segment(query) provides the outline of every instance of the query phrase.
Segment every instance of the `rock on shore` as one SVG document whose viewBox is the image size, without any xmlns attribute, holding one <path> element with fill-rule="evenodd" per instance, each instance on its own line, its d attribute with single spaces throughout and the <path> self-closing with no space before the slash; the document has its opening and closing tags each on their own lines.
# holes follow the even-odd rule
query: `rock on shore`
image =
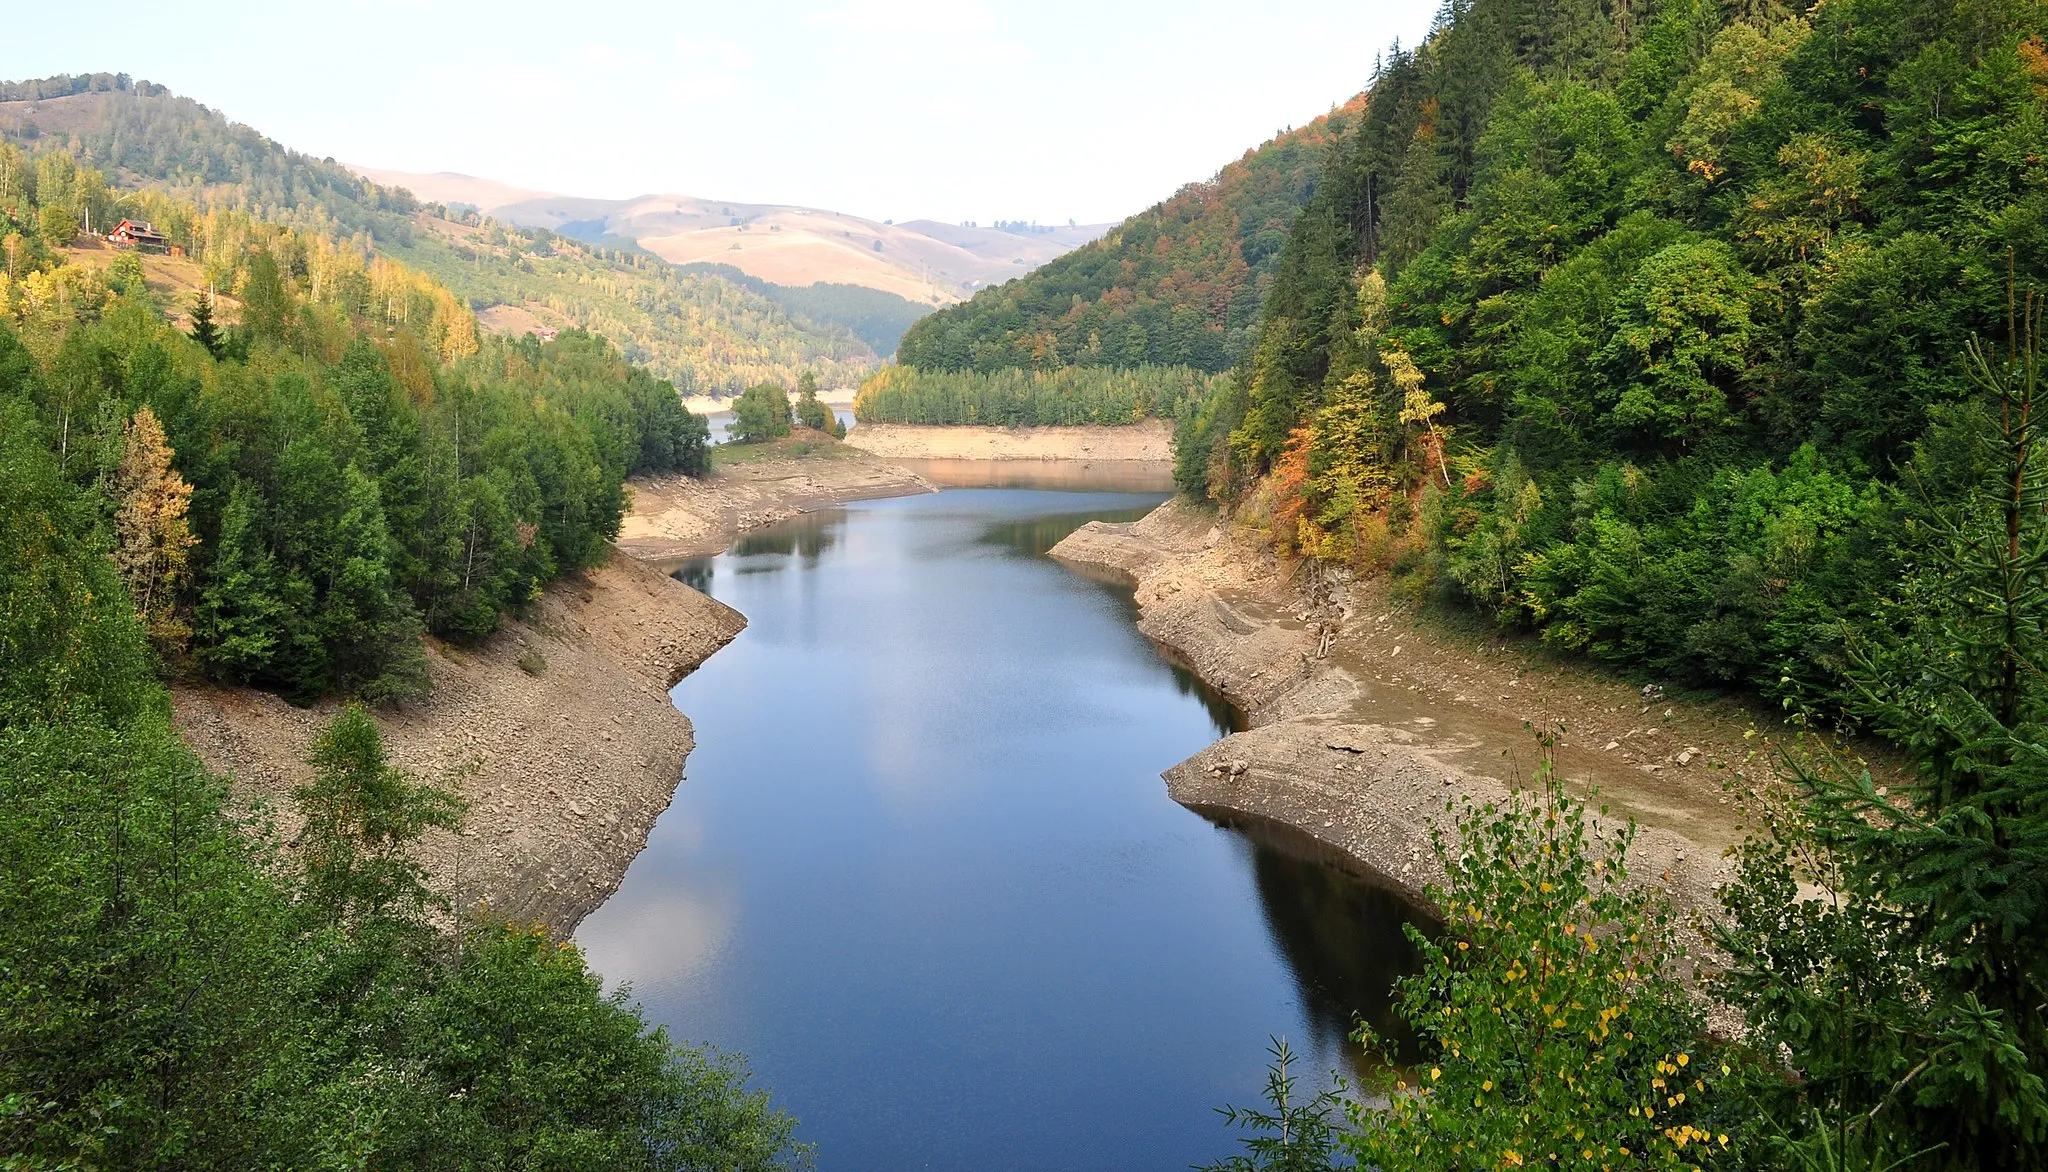
<svg viewBox="0 0 2048 1172">
<path fill-rule="evenodd" d="M 461 833 L 433 832 L 417 849 L 432 884 L 463 913 L 540 923 L 565 936 L 615 889 L 675 790 L 693 742 L 691 722 L 668 700 L 667 688 L 736 636 L 746 623 L 739 613 L 617 552 L 607 565 L 557 580 L 526 617 L 512 620 L 479 647 L 434 646 L 429 649 L 434 690 L 424 702 L 375 716 L 397 766 L 460 793 L 470 808 Z M 338 706 L 331 701 L 305 710 L 253 689 L 181 684 L 172 690 L 177 725 L 210 768 L 231 776 L 239 803 L 268 802 L 287 839 L 298 829 L 291 791 L 310 777 L 310 743 Z M 530 651 L 546 662 L 535 674 L 519 665 Z"/>
<path fill-rule="evenodd" d="M 1652 703 L 1636 687 L 1580 666 L 1541 662 L 1518 648 L 1460 639 L 1429 627 L 1385 595 L 1385 585 L 1282 567 L 1264 546 L 1234 534 L 1208 509 L 1174 500 L 1136 523 L 1086 525 L 1053 549 L 1051 555 L 1084 572 L 1113 575 L 1134 584 L 1143 630 L 1245 711 L 1251 725 L 1165 773 L 1171 796 L 1189 807 L 1268 818 L 1308 834 L 1413 897 L 1442 877 L 1431 850 L 1431 826 L 1450 824 L 1445 804 L 1456 797 L 1489 802 L 1527 785 L 1542 757 L 1536 730 L 1565 725 L 1552 752 L 1557 770 L 1578 793 L 1596 787 L 1612 814 L 1597 821 L 1608 830 L 1633 817 L 1640 829 L 1629 862 L 1637 877 L 1666 884 L 1680 909 L 1709 909 L 1728 868 L 1721 851 L 1741 834 L 1721 781 L 1749 769 L 1746 735 L 1755 716 L 1737 706 Z"/>
</svg>

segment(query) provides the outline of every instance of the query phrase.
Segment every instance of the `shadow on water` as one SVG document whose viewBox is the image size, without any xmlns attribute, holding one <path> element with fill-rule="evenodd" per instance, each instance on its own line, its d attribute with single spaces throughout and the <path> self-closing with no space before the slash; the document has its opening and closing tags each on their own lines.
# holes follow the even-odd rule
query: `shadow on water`
<svg viewBox="0 0 2048 1172">
<path fill-rule="evenodd" d="M 1269 930 L 1295 973 L 1304 1013 L 1315 1032 L 1319 1058 L 1327 1061 L 1341 1052 L 1353 1073 L 1362 1075 L 1379 1063 L 1349 1039 L 1359 1022 L 1366 1024 L 1403 1062 L 1413 1053 L 1414 1037 L 1398 1014 L 1397 981 L 1420 970 L 1422 958 L 1403 928 L 1411 922 L 1433 933 L 1435 921 L 1425 909 L 1375 880 L 1344 854 L 1289 826 L 1268 819 L 1207 807 L 1194 807 L 1198 814 L 1241 837 L 1250 848 L 1253 877 Z"/>
<path fill-rule="evenodd" d="M 1036 516 L 987 526 L 981 539 L 988 544 L 1000 546 L 1021 557 L 1042 557 L 1062 540 L 1087 523 L 1096 520 L 1118 523 L 1135 521 L 1150 513 L 1157 504 L 1118 510 Z"/>
</svg>

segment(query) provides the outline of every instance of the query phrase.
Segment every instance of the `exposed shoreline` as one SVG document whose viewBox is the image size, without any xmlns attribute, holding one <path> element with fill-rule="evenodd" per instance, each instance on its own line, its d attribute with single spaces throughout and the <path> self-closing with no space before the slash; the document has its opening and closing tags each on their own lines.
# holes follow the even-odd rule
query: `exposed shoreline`
<svg viewBox="0 0 2048 1172">
<path fill-rule="evenodd" d="M 415 850 L 433 887 L 458 913 L 543 924 L 563 936 L 614 891 L 674 792 L 693 742 L 693 725 L 668 700 L 667 689 L 737 635 L 747 623 L 739 613 L 616 551 L 607 565 L 558 579 L 535 606 L 474 648 L 429 642 L 432 693 L 419 704 L 373 713 L 394 765 L 458 793 L 469 807 L 460 833 L 430 832 Z M 180 683 L 172 691 L 178 729 L 211 769 L 231 777 L 237 805 L 268 804 L 288 840 L 299 826 L 291 791 L 310 778 L 311 742 L 340 705 L 332 699 L 303 710 L 256 689 Z M 518 665 L 530 650 L 547 661 L 537 676 Z"/>
<path fill-rule="evenodd" d="M 849 432 L 845 443 L 886 459 L 1067 460 L 1088 461 L 1130 461 L 1171 465 L 1171 426 L 1163 420 L 1147 419 L 1125 426 L 1053 426 L 1020 428 L 862 423 Z"/>
<path fill-rule="evenodd" d="M 1542 757 L 1535 730 L 1567 724 L 1555 752 L 1556 769 L 1578 793 L 1596 785 L 1615 823 L 1633 817 L 1640 829 L 1629 862 L 1637 878 L 1665 882 L 1681 911 L 1712 909 L 1715 888 L 1731 875 L 1722 851 L 1742 838 L 1736 809 L 1721 784 L 1751 770 L 1753 712 L 1727 700 L 1703 705 L 1656 698 L 1582 665 L 1558 662 L 1496 636 L 1444 631 L 1389 597 L 1383 580 L 1354 581 L 1282 566 L 1266 550 L 1232 533 L 1214 513 L 1176 499 L 1136 523 L 1086 525 L 1052 549 L 1055 559 L 1132 583 L 1140 609 L 1140 628 L 1247 713 L 1250 725 L 1164 773 L 1170 795 L 1185 806 L 1264 818 L 1290 827 L 1337 852 L 1413 900 L 1442 878 L 1429 843 L 1432 825 L 1447 825 L 1446 801 L 1460 797 L 1489 802 L 1527 785 Z"/>
<path fill-rule="evenodd" d="M 802 457 L 777 456 L 770 451 L 761 459 L 730 463 L 703 480 L 680 476 L 634 478 L 629 484 L 631 499 L 616 542 L 621 550 L 646 562 L 670 562 L 722 552 L 741 533 L 783 521 L 810 511 L 859 500 L 921 494 L 936 491 L 934 484 L 917 474 L 842 444 Z"/>
<path fill-rule="evenodd" d="M 738 635 L 746 617 L 667 575 L 658 562 L 722 551 L 739 532 L 842 501 L 934 491 L 925 480 L 857 453 L 831 451 L 798 458 L 773 456 L 727 468 L 705 481 L 638 480 L 633 505 L 608 565 L 559 578 L 536 604 L 475 648 L 428 642 L 433 692 L 416 706 L 374 713 L 394 765 L 458 793 L 470 807 L 460 833 L 430 832 L 416 848 L 431 885 L 462 915 L 540 923 L 563 939 L 614 892 L 681 784 L 694 742 L 692 722 L 669 700 L 668 689 Z M 267 805 L 287 840 L 299 827 L 291 791 L 309 778 L 311 741 L 340 706 L 332 700 L 301 710 L 257 689 L 185 683 L 172 687 L 176 726 L 209 768 L 230 778 L 238 806 Z M 534 676 L 518 664 L 527 651 L 539 651 L 547 666 Z"/>
</svg>

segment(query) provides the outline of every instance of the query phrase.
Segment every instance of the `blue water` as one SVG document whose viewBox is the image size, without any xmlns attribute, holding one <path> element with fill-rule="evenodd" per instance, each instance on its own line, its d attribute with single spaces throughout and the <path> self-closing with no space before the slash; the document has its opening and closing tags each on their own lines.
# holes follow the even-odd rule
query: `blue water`
<svg viewBox="0 0 2048 1172">
<path fill-rule="evenodd" d="M 1345 1036 L 1355 1011 L 1383 1020 L 1388 983 L 1410 963 L 1396 902 L 1267 829 L 1226 829 L 1170 801 L 1158 773 L 1226 733 L 1235 715 L 1137 633 L 1129 591 L 1069 572 L 1043 552 L 1087 518 L 1134 519 L 1162 498 L 1155 494 L 978 489 L 860 504 L 748 535 L 730 552 L 677 573 L 747 615 L 750 627 L 672 693 L 698 730 L 687 777 L 615 896 L 577 934 L 606 979 L 624 983 L 677 1038 L 740 1051 L 818 1149 L 821 1169 L 1177 1169 L 1236 1150 L 1212 1108 L 1256 1100 L 1269 1033 L 1287 1036 L 1313 1073 L 1350 1064 Z"/>
</svg>

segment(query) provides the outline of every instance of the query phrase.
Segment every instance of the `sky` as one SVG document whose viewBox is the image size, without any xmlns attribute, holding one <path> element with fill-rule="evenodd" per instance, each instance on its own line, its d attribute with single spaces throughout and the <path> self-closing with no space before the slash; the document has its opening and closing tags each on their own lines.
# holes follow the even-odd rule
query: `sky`
<svg viewBox="0 0 2048 1172">
<path fill-rule="evenodd" d="M 115 1 L 94 6 L 94 25 L 122 35 L 79 37 L 75 12 L 64 5 L 21 5 L 0 45 L 0 78 L 120 71 L 170 86 L 295 149 L 360 165 L 409 171 L 454 171 L 556 193 L 617 198 L 657 191 L 744 202 L 801 204 L 878 219 L 1116 221 L 1203 177 L 1284 128 L 1307 121 L 1366 87 L 1377 55 L 1396 40 L 1411 45 L 1427 31 L 1436 0 L 1033 0 L 727 0 L 721 3 L 585 0 L 579 3 L 214 3 L 192 10 Z"/>
</svg>

